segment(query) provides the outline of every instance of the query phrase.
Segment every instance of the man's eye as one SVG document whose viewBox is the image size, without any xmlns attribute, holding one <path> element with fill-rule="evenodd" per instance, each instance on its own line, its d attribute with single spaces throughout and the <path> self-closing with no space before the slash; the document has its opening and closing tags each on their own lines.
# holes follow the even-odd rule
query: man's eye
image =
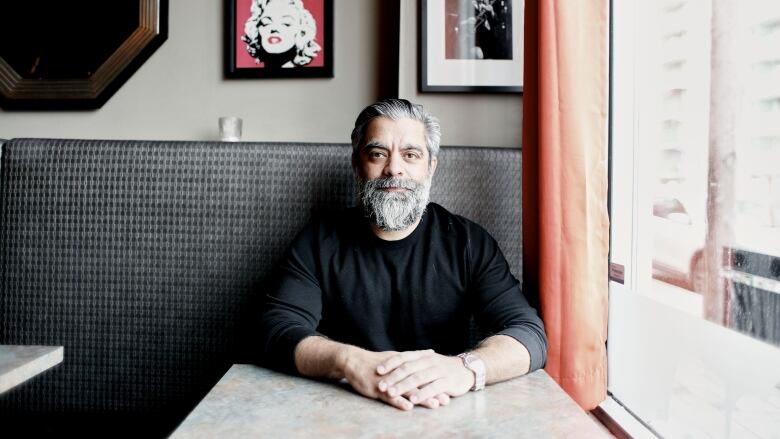
<svg viewBox="0 0 780 439">
<path fill-rule="evenodd" d="M 420 157 L 420 155 L 418 153 L 414 152 L 409 152 L 407 153 L 406 154 L 406 158 L 409 159 L 419 159 Z"/>
<path fill-rule="evenodd" d="M 382 152 L 376 151 L 372 151 L 368 153 L 369 158 L 374 159 L 378 159 L 384 157 L 384 153 Z"/>
</svg>

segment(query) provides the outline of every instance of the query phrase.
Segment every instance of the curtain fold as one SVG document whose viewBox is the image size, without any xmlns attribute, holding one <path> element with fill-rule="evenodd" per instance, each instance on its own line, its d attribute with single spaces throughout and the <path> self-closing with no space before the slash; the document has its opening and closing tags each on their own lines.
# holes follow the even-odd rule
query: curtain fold
<svg viewBox="0 0 780 439">
<path fill-rule="evenodd" d="M 609 229 L 607 207 L 607 172 L 606 121 L 608 105 L 608 0 L 528 0 L 525 4 L 525 41 L 523 113 L 523 241 L 524 287 L 539 292 L 539 304 L 550 342 L 546 371 L 585 409 L 591 410 L 606 397 L 607 364 L 606 357 Z"/>
</svg>

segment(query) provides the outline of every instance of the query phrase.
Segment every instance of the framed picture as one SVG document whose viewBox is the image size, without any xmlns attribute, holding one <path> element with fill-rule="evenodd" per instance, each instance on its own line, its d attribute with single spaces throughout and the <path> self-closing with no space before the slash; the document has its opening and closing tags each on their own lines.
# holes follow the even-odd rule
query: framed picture
<svg viewBox="0 0 780 439">
<path fill-rule="evenodd" d="M 523 93 L 523 0 L 420 0 L 420 90 L 424 92 L 434 92 Z"/>
<path fill-rule="evenodd" d="M 154 53 L 166 41 L 168 34 L 168 0 L 129 0 L 114 2 L 33 2 L 5 1 L 0 4 L 0 106 L 5 110 L 88 110 L 101 108 Z"/>
<path fill-rule="evenodd" d="M 230 78 L 296 78 L 333 77 L 333 0 L 225 0 L 225 77 Z"/>
</svg>

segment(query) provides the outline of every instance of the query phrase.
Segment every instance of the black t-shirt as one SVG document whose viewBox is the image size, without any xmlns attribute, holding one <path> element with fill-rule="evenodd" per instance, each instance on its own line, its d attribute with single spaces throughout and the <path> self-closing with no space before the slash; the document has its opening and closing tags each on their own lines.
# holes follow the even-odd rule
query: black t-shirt
<svg viewBox="0 0 780 439">
<path fill-rule="evenodd" d="M 441 354 L 454 355 L 471 348 L 470 319 L 473 314 L 480 328 L 488 333 L 509 335 L 522 343 L 530 353 L 532 370 L 542 367 L 546 360 L 547 341 L 542 323 L 535 310 L 530 307 L 496 242 L 482 227 L 431 202 L 417 228 L 406 238 L 396 241 L 384 241 L 373 234 L 358 208 L 314 218 L 298 235 L 288 250 L 268 293 L 262 320 L 264 359 L 278 367 L 294 373 L 294 348 L 306 336 L 319 335 L 374 351 L 433 349 Z"/>
</svg>

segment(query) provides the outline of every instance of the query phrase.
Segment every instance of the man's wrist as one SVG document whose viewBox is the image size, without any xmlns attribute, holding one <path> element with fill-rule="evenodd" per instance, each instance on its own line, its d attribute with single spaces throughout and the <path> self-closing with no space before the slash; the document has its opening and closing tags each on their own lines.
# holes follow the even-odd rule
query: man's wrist
<svg viewBox="0 0 780 439">
<path fill-rule="evenodd" d="M 356 356 L 362 349 L 356 347 L 348 344 L 341 344 L 336 352 L 335 359 L 335 364 L 339 374 L 339 379 L 346 378 L 354 367 L 354 363 L 356 359 Z"/>
<path fill-rule="evenodd" d="M 467 368 L 463 362 L 462 358 L 456 355 L 451 358 L 456 362 L 461 371 L 460 376 L 464 377 L 461 380 L 468 391 L 474 387 L 476 378 L 475 374 L 471 370 Z"/>
<path fill-rule="evenodd" d="M 472 352 L 467 352 L 458 355 L 459 359 L 461 360 L 464 367 L 470 372 L 473 377 L 472 385 L 471 385 L 468 390 L 477 391 L 484 389 L 486 380 L 486 367 L 482 359 Z"/>
<path fill-rule="evenodd" d="M 299 373 L 304 376 L 317 377 L 333 379 L 341 379 L 345 377 L 346 370 L 349 366 L 349 361 L 351 354 L 350 349 L 356 349 L 352 346 L 333 341 L 322 335 L 314 335 L 305 338 L 298 343 L 295 350 L 295 365 Z"/>
</svg>

